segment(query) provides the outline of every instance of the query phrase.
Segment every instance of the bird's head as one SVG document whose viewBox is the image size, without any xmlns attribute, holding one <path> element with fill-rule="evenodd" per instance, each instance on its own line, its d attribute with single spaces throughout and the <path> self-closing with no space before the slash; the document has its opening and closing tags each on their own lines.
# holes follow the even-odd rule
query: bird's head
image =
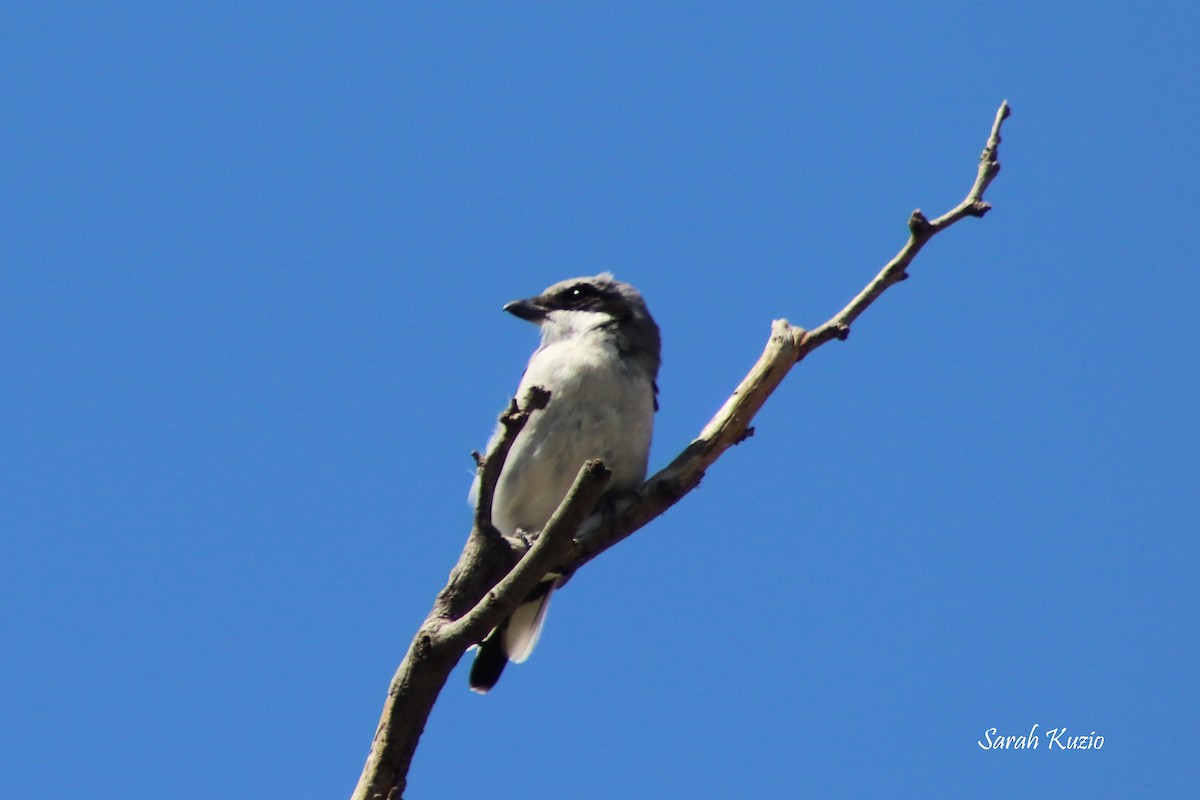
<svg viewBox="0 0 1200 800">
<path fill-rule="evenodd" d="M 652 374 L 656 374 L 660 352 L 660 338 L 658 328 L 650 314 L 641 295 L 632 285 L 617 280 L 608 272 L 596 276 L 575 278 L 558 282 L 536 296 L 507 303 L 503 309 L 519 318 L 540 325 L 544 346 L 597 329 L 612 331 L 622 350 L 628 350 L 645 362 Z"/>
</svg>

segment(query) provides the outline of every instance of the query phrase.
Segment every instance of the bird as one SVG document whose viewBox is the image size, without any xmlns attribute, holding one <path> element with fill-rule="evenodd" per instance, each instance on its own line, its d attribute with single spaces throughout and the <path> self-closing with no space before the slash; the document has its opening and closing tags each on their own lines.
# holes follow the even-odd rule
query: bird
<svg viewBox="0 0 1200 800">
<path fill-rule="evenodd" d="M 607 273 L 557 282 L 536 296 L 507 303 L 503 310 L 540 328 L 540 344 L 530 358 L 515 394 L 521 407 L 527 407 L 530 393 L 536 386 L 550 393 L 546 407 L 533 413 L 513 443 L 497 481 L 493 502 L 493 524 L 503 535 L 533 538 L 539 533 L 568 492 L 581 466 L 590 459 L 601 459 L 612 474 L 605 495 L 609 499 L 636 491 L 645 479 L 658 394 L 657 379 L 661 357 L 660 331 L 638 290 Z M 570 575 L 548 574 L 504 621 L 480 641 L 469 675 L 470 689 L 486 694 L 496 683 L 508 662 L 524 663 L 539 640 L 550 597 Z M 480 482 L 477 475 L 469 496 L 474 504 Z M 498 427 L 492 441 L 502 434 Z"/>
</svg>

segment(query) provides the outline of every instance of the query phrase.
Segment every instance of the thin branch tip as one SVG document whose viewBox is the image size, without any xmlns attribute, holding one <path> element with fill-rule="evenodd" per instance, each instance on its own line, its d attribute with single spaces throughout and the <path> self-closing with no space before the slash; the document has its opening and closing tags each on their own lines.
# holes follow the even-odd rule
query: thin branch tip
<svg viewBox="0 0 1200 800">
<path fill-rule="evenodd" d="M 506 410 L 501 414 L 500 421 L 505 427 L 515 426 L 523 426 L 527 420 L 529 414 L 535 411 L 542 410 L 547 406 L 551 396 L 551 392 L 540 386 L 533 386 L 527 391 L 523 407 L 517 397 L 512 397 Z"/>
<path fill-rule="evenodd" d="M 1011 114 L 1011 108 L 1005 99 L 998 110 L 983 154 L 986 156 L 990 153 L 994 159 L 995 151 L 1001 140 L 1001 128 L 1002 124 Z"/>
<path fill-rule="evenodd" d="M 547 406 L 551 396 L 550 391 L 541 386 L 532 386 L 527 393 L 527 404 L 525 408 L 526 411 L 542 410 Z"/>
<path fill-rule="evenodd" d="M 611 476 L 612 472 L 601 459 L 592 459 L 584 463 L 584 469 L 587 475 L 590 480 L 603 480 L 607 481 Z"/>
</svg>

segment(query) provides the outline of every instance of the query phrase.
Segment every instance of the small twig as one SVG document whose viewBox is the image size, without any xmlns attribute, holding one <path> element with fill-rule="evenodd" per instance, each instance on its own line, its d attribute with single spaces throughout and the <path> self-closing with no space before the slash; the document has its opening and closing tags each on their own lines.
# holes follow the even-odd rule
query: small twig
<svg viewBox="0 0 1200 800">
<path fill-rule="evenodd" d="M 512 398 L 508 407 L 499 418 L 501 434 L 491 445 L 486 456 L 479 456 L 476 451 L 471 452 L 477 464 L 478 490 L 474 512 L 474 533 L 486 536 L 499 535 L 492 524 L 492 513 L 494 492 L 509 451 L 532 413 L 545 408 L 550 398 L 550 393 L 542 387 L 534 386 L 526 394 L 525 408 L 519 406 L 517 398 Z"/>
</svg>

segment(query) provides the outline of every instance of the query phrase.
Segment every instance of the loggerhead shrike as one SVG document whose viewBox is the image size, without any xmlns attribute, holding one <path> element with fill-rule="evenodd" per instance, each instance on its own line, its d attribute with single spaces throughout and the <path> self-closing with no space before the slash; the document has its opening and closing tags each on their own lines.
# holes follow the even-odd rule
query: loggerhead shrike
<svg viewBox="0 0 1200 800">
<path fill-rule="evenodd" d="M 638 490 L 645 476 L 657 399 L 656 379 L 660 363 L 660 332 L 637 289 L 607 273 L 556 283 L 536 297 L 507 303 L 503 310 L 541 327 L 541 343 L 530 359 L 517 390 L 518 403 L 525 407 L 531 387 L 540 386 L 551 394 L 546 408 L 534 412 L 512 446 L 496 486 L 493 508 L 493 525 L 505 535 L 538 535 L 568 491 L 583 463 L 597 457 L 612 471 L 608 492 Z M 484 694 L 495 685 L 508 661 L 524 662 L 538 642 L 550 596 L 567 578 L 551 573 L 530 594 L 516 610 L 481 642 L 470 672 L 470 689 Z M 471 491 L 472 503 L 478 490 L 478 478 Z"/>
</svg>

